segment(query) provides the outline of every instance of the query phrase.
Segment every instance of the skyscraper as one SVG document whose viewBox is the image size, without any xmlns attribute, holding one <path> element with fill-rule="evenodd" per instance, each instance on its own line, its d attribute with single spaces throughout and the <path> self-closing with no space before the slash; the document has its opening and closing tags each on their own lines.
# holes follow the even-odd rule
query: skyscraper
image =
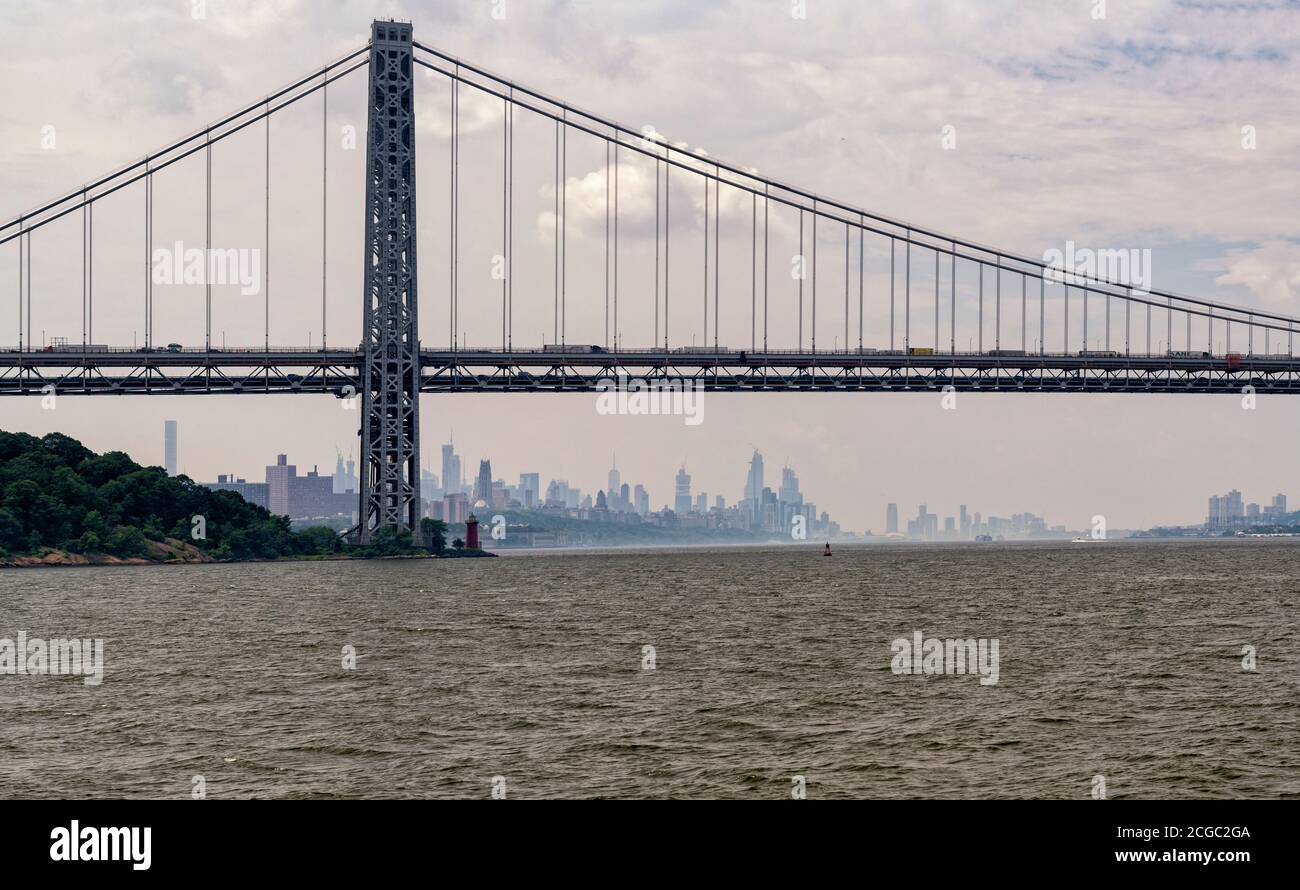
<svg viewBox="0 0 1300 890">
<path fill-rule="evenodd" d="M 635 511 L 640 514 L 644 515 L 650 513 L 650 499 L 647 491 L 642 484 L 637 484 L 634 491 Z"/>
<path fill-rule="evenodd" d="M 691 482 L 691 476 L 687 474 L 683 465 L 676 474 L 674 510 L 678 515 L 684 515 L 690 512 L 692 508 L 692 501 L 690 492 Z"/>
<path fill-rule="evenodd" d="M 616 465 L 611 467 L 608 473 L 608 480 L 607 491 L 610 497 L 616 497 L 620 491 L 621 487 L 621 477 Z"/>
<path fill-rule="evenodd" d="M 894 534 L 898 533 L 898 508 L 896 503 L 890 503 L 887 505 L 886 524 L 886 534 Z"/>
<path fill-rule="evenodd" d="M 519 479 L 520 499 L 525 508 L 534 508 L 541 505 L 540 475 L 536 473 L 521 473 Z"/>
<path fill-rule="evenodd" d="M 472 506 L 476 505 L 480 500 L 489 505 L 492 503 L 492 480 L 490 460 L 480 460 L 480 468 L 472 496 Z"/>
<path fill-rule="evenodd" d="M 164 465 L 167 475 L 173 477 L 177 475 L 177 421 L 167 419 L 164 423 Z"/>
<path fill-rule="evenodd" d="M 441 446 L 442 458 L 442 482 L 444 491 L 449 492 L 459 491 L 463 488 L 464 482 L 461 470 L 461 461 L 454 451 L 454 443 L 448 443 Z"/>
<path fill-rule="evenodd" d="M 779 501 L 788 504 L 801 504 L 803 499 L 802 495 L 799 489 L 799 480 L 794 470 L 787 466 L 782 469 L 782 478 L 778 496 Z"/>
<path fill-rule="evenodd" d="M 755 449 L 752 456 L 746 484 L 744 499 L 756 504 L 761 503 L 764 486 L 764 468 L 762 455 Z"/>
</svg>

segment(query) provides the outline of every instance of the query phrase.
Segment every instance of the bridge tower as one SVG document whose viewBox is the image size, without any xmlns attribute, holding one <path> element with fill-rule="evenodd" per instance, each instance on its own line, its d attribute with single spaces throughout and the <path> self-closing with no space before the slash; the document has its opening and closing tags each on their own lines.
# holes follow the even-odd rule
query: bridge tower
<svg viewBox="0 0 1300 890">
<path fill-rule="evenodd" d="M 376 21 L 372 24 L 368 93 L 363 337 L 362 342 L 362 462 L 359 540 L 365 544 L 382 527 L 408 528 L 419 541 L 419 392 L 420 384 L 417 310 L 415 128 L 412 26 L 408 23 Z"/>
</svg>

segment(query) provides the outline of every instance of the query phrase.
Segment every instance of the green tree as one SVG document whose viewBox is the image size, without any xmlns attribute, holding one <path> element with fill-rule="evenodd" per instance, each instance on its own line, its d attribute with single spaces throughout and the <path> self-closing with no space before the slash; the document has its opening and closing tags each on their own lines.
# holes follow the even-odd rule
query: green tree
<svg viewBox="0 0 1300 890">
<path fill-rule="evenodd" d="M 422 537 L 427 547 L 435 554 L 442 554 L 446 548 L 446 536 L 448 528 L 444 521 L 426 517 L 421 519 L 420 525 Z"/>
</svg>

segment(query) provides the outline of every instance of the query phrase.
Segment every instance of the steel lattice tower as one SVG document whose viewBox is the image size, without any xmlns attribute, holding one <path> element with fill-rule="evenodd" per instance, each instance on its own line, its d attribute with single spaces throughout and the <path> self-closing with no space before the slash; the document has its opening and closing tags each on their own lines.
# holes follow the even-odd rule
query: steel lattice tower
<svg viewBox="0 0 1300 890">
<path fill-rule="evenodd" d="M 415 133 L 412 28 L 409 23 L 373 22 L 368 91 L 365 288 L 362 351 L 362 470 L 359 538 L 367 543 L 378 529 L 388 526 L 410 530 L 418 542 L 420 536 L 419 453 L 419 352 L 417 318 Z"/>
</svg>

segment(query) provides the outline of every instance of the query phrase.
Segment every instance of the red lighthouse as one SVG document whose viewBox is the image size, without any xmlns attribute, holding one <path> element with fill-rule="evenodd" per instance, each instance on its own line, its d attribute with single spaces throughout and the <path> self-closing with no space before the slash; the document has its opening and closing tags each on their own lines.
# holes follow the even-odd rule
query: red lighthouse
<svg viewBox="0 0 1300 890">
<path fill-rule="evenodd" d="M 474 550 L 480 549 L 478 533 L 478 527 L 479 521 L 472 512 L 466 519 L 466 548 Z"/>
</svg>

